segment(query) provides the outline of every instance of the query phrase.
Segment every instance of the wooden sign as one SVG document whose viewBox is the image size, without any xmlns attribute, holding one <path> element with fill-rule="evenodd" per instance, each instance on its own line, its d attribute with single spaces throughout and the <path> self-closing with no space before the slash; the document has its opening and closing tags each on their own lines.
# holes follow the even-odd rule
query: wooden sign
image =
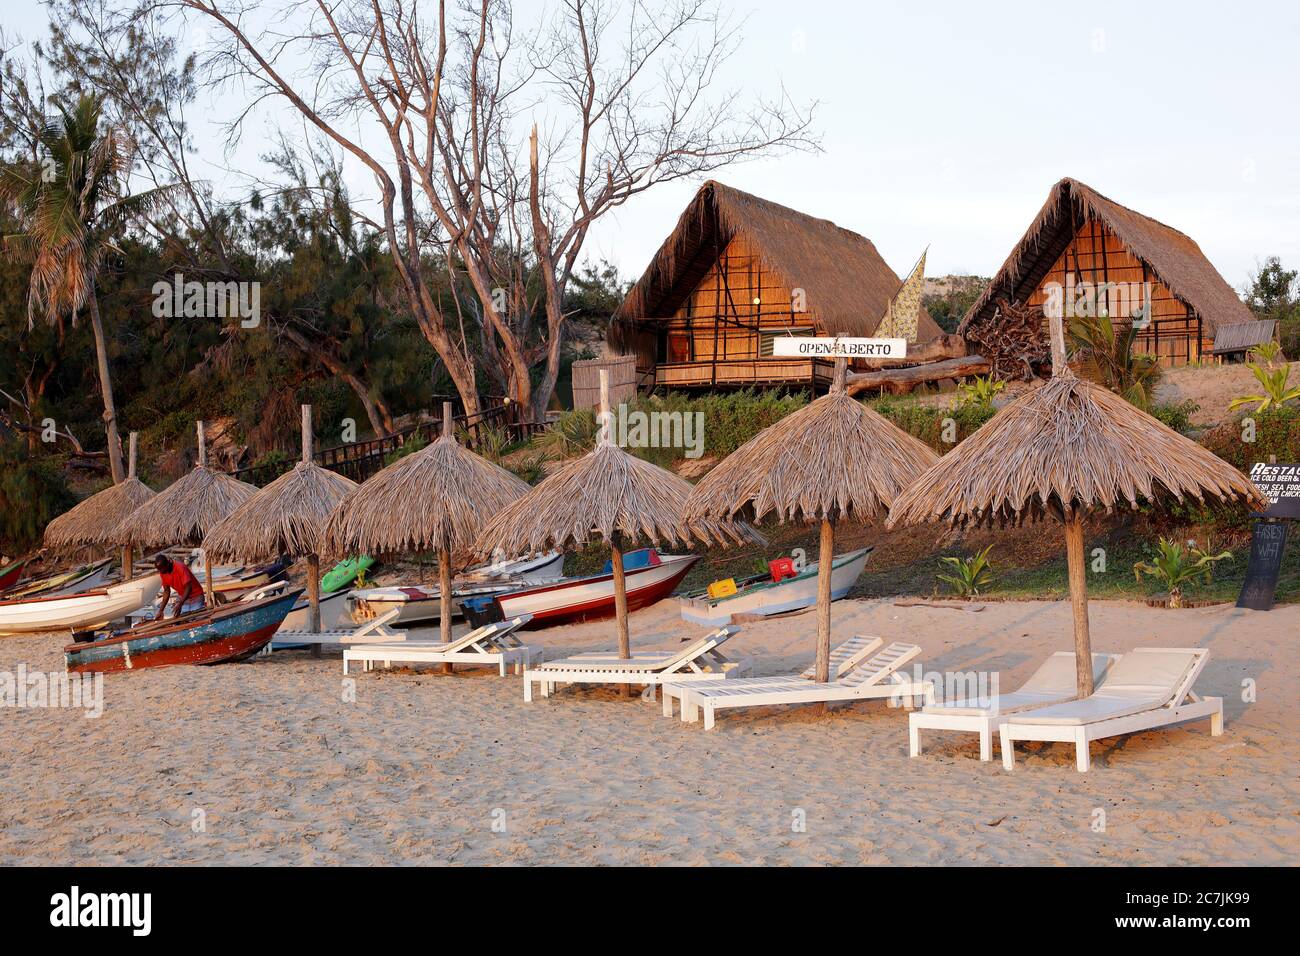
<svg viewBox="0 0 1300 956">
<path fill-rule="evenodd" d="M 1260 462 L 1253 465 L 1250 474 L 1251 480 L 1270 503 L 1264 513 L 1267 517 L 1300 519 L 1300 464 L 1269 464 Z"/>
<path fill-rule="evenodd" d="M 1245 579 L 1236 607 L 1269 611 L 1273 606 L 1289 526 L 1285 522 L 1265 519 L 1256 522 L 1253 531 Z"/>
<path fill-rule="evenodd" d="M 899 338 L 819 337 L 778 336 L 773 339 L 773 355 L 777 357 L 812 358 L 834 358 L 842 356 L 850 359 L 861 358 L 892 359 L 906 357 L 907 343 L 905 339 Z"/>
</svg>

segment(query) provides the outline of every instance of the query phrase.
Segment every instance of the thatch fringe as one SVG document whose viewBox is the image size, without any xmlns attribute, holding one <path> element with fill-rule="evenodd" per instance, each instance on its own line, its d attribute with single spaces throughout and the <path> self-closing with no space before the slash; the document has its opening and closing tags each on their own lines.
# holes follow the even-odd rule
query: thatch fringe
<svg viewBox="0 0 1300 956">
<path fill-rule="evenodd" d="M 203 547 L 211 556 L 248 561 L 272 560 L 283 554 L 298 557 L 321 553 L 323 527 L 334 507 L 358 485 L 350 479 L 312 463 L 299 462 L 294 468 L 261 489 L 210 530 L 204 539 Z"/>
<path fill-rule="evenodd" d="M 208 531 L 237 507 L 256 493 L 258 488 L 199 464 L 187 474 L 130 513 L 106 538 L 117 544 L 148 548 L 178 545 L 199 545 Z"/>
<path fill-rule="evenodd" d="M 1263 499 L 1250 481 L 1235 468 L 1101 386 L 1081 379 L 1067 368 L 1012 403 L 916 479 L 895 502 L 888 519 L 889 527 L 933 520 L 959 525 L 1003 524 L 1100 508 L 1108 512 L 1125 505 L 1134 508 L 1146 501 L 1220 498 L 1262 507 Z"/>
<path fill-rule="evenodd" d="M 114 538 L 114 533 L 124 518 L 155 496 L 155 492 L 137 478 L 132 476 L 87 498 L 49 523 L 44 532 L 44 546 L 63 553 L 84 547 L 111 546 L 118 543 Z"/>
<path fill-rule="evenodd" d="M 834 390 L 759 433 L 713 469 L 695 487 L 686 508 L 686 519 L 739 518 L 761 520 L 770 513 L 783 522 L 829 519 L 869 520 L 882 514 L 908 485 L 939 458 L 929 447 L 843 391 Z"/>
<path fill-rule="evenodd" d="M 824 334 L 870 335 L 875 331 L 902 282 L 868 239 L 827 220 L 819 219 L 714 181 L 708 181 L 701 187 L 645 271 L 617 309 L 610 326 L 609 341 L 619 352 L 633 348 L 632 322 L 670 316 L 715 260 L 715 249 L 723 249 L 735 236 L 743 236 L 757 251 L 764 268 L 788 288 L 803 288 L 807 294 L 807 317 L 817 323 Z M 943 333 L 923 306 L 918 317 L 918 343 L 929 342 Z"/>
<path fill-rule="evenodd" d="M 386 467 L 343 497 L 326 521 L 324 536 L 326 551 L 332 555 L 363 553 L 375 555 L 406 553 L 449 546 L 454 555 L 469 552 L 484 522 L 529 491 L 529 486 L 513 474 L 460 446 L 452 435 L 445 434 L 429 446 Z"/>
<path fill-rule="evenodd" d="M 1254 316 L 1204 255 L 1195 241 L 1180 231 L 1110 200 L 1085 184 L 1066 177 L 1055 184 L 1041 210 L 978 300 L 973 304 L 957 329 L 963 336 L 971 326 L 992 320 L 998 298 L 1004 297 L 1013 302 L 1024 302 L 1039 285 L 1075 235 L 1077 225 L 1086 220 L 1098 220 L 1113 232 L 1130 253 L 1146 263 L 1155 278 L 1169 288 L 1172 294 L 1202 317 L 1205 332 L 1213 333 L 1218 325 L 1249 321 Z"/>
<path fill-rule="evenodd" d="M 553 549 L 580 549 L 593 542 L 618 540 L 624 547 L 634 544 L 688 544 L 692 539 L 722 545 L 741 542 L 752 535 L 751 529 L 711 520 L 685 521 L 682 516 L 692 488 L 684 479 L 651 463 L 635 457 L 605 440 L 591 452 L 569 463 L 496 515 L 480 534 L 475 550 L 484 558 L 498 550 L 509 555 L 533 553 Z"/>
</svg>

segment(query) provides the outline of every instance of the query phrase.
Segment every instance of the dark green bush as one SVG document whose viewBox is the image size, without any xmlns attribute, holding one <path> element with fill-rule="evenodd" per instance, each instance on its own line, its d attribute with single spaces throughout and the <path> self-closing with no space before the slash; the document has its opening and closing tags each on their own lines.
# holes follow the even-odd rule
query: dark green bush
<svg viewBox="0 0 1300 956">
<path fill-rule="evenodd" d="M 996 409 L 989 405 L 969 403 L 953 408 L 945 408 L 919 404 L 915 399 L 884 396 L 872 402 L 871 406 L 879 413 L 901 429 L 922 440 L 941 453 L 946 452 L 976 431 L 996 413 Z M 951 443 L 944 441 L 945 422 L 949 418 L 956 424 L 955 435 L 956 441 Z"/>
<path fill-rule="evenodd" d="M 1150 414 L 1167 426 L 1178 432 L 1186 434 L 1191 429 L 1191 416 L 1199 410 L 1200 406 L 1195 402 L 1189 399 L 1182 402 L 1153 404 L 1149 410 Z"/>
<path fill-rule="evenodd" d="M 38 546 L 47 523 L 77 502 L 68 486 L 57 458 L 42 456 L 31 457 L 22 442 L 0 442 L 0 554 L 17 555 Z"/>
</svg>

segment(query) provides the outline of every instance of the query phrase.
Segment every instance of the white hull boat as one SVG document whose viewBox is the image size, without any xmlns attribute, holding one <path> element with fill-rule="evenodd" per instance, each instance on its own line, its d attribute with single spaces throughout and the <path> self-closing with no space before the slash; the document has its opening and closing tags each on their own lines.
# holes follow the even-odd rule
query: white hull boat
<svg viewBox="0 0 1300 956">
<path fill-rule="evenodd" d="M 552 551 L 537 556 L 504 560 L 470 569 L 462 576 L 467 580 L 506 580 L 516 582 L 536 582 L 557 580 L 562 577 L 564 554 L 559 551 Z"/>
<path fill-rule="evenodd" d="M 157 573 L 104 588 L 74 594 L 46 596 L 31 599 L 0 602 L 0 634 L 9 634 L 48 631 L 66 631 L 85 630 L 121 618 L 152 603 L 161 589 L 161 583 Z"/>
<path fill-rule="evenodd" d="M 686 621 L 712 627 L 724 626 L 732 623 L 736 615 L 768 616 L 804 609 L 816 605 L 818 585 L 818 563 L 812 563 L 796 576 L 775 583 L 770 580 L 754 582 L 740 588 L 736 594 L 713 600 L 704 593 L 691 594 L 681 599 L 681 617 Z M 831 579 L 831 598 L 836 601 L 847 595 L 862 573 L 872 548 L 867 548 L 836 556 L 833 561 Z"/>
<path fill-rule="evenodd" d="M 495 598 L 504 618 L 509 619 L 527 614 L 533 616 L 525 629 L 534 629 L 569 622 L 600 619 L 615 616 L 613 573 L 605 573 L 586 577 L 565 579 L 512 590 Z M 672 593 L 698 558 L 694 555 L 655 555 L 652 563 L 627 569 L 625 573 L 628 610 L 633 611 L 653 604 Z"/>
<path fill-rule="evenodd" d="M 429 626 L 439 623 L 441 618 L 441 591 L 435 587 L 407 586 L 354 589 L 350 594 L 349 605 L 353 621 L 359 624 L 373 619 L 395 609 L 399 612 L 397 617 L 388 623 L 395 627 Z M 454 588 L 452 596 L 452 612 L 454 617 L 462 614 L 460 599 L 464 597 L 498 594 L 513 590 L 519 585 L 503 583 L 464 586 Z"/>
<path fill-rule="evenodd" d="M 352 593 L 351 589 L 345 589 L 321 596 L 319 602 L 322 629 L 336 629 L 353 625 L 348 606 L 348 597 Z M 309 630 L 310 604 L 304 596 L 297 602 L 281 624 L 279 630 Z"/>
</svg>

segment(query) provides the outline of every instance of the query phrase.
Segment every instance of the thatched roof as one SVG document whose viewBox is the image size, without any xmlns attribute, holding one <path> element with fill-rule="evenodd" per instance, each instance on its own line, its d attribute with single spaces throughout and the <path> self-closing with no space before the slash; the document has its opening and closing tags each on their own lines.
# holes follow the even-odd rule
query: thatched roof
<svg viewBox="0 0 1300 956">
<path fill-rule="evenodd" d="M 196 465 L 191 471 L 129 514 L 106 538 L 118 544 L 149 548 L 177 545 L 199 545 L 205 536 L 214 526 L 257 492 L 256 487 L 202 465 Z"/>
<path fill-rule="evenodd" d="M 155 492 L 133 475 L 122 481 L 86 498 L 68 511 L 52 520 L 45 529 L 44 540 L 45 546 L 61 552 L 89 546 L 107 546 L 116 544 L 114 533 L 124 518 L 155 496 Z"/>
<path fill-rule="evenodd" d="M 1056 513 L 1135 506 L 1144 501 L 1220 498 L 1262 505 L 1259 492 L 1244 475 L 1209 451 L 1131 405 L 1121 397 L 1064 369 L 1004 408 L 997 415 L 921 475 L 893 504 L 888 525 L 940 520 L 956 525 L 1012 523 Z"/>
<path fill-rule="evenodd" d="M 868 239 L 825 219 L 820 219 L 710 180 L 701 187 L 645 271 L 616 310 L 610 326 L 609 340 L 619 351 L 630 347 L 631 323 L 645 319 L 663 319 L 671 316 L 713 265 L 717 251 L 737 236 L 743 236 L 756 251 L 764 267 L 788 287 L 806 289 L 808 314 L 825 334 L 871 335 L 902 283 Z M 929 342 L 942 331 L 923 307 L 918 318 L 918 343 Z"/>
<path fill-rule="evenodd" d="M 475 550 L 484 557 L 498 550 L 513 555 L 556 549 L 582 548 L 595 540 L 610 541 L 617 533 L 624 544 L 686 544 L 693 539 L 722 544 L 741 542 L 749 530 L 714 521 L 686 522 L 682 515 L 692 488 L 686 480 L 651 463 L 635 457 L 606 440 L 601 440 L 593 451 L 569 463 L 496 515 L 481 533 Z"/>
<path fill-rule="evenodd" d="M 366 553 L 375 555 L 414 552 L 447 546 L 455 555 L 469 550 L 484 523 L 529 490 L 529 486 L 516 476 L 457 444 L 454 435 L 446 432 L 437 441 L 381 470 L 342 498 L 325 523 L 326 551 L 331 554 Z"/>
<path fill-rule="evenodd" d="M 1222 325 L 1217 329 L 1211 354 L 1219 355 L 1246 351 L 1256 346 L 1276 340 L 1277 324 L 1275 320 L 1253 320 L 1251 321 Z"/>
<path fill-rule="evenodd" d="M 771 512 L 781 521 L 810 521 L 824 518 L 866 520 L 881 515 L 913 480 L 939 459 L 929 447 L 843 391 L 835 389 L 767 428 L 721 462 L 695 486 L 685 512 L 689 519 L 735 517 L 761 519 Z"/>
<path fill-rule="evenodd" d="M 1145 263 L 1155 278 L 1169 288 L 1173 295 L 1201 317 L 1205 332 L 1213 332 L 1218 326 L 1251 320 L 1251 312 L 1206 258 L 1195 241 L 1182 232 L 1117 203 L 1076 180 L 1064 178 L 1053 187 L 1042 209 L 985 290 L 963 319 L 957 331 L 963 335 L 971 325 L 989 321 L 995 315 L 997 299 L 1005 297 L 1010 302 L 1025 302 L 1049 273 L 1085 221 L 1098 220 L 1121 241 L 1129 253 Z"/>
<path fill-rule="evenodd" d="M 203 548 L 213 556 L 248 561 L 272 560 L 282 554 L 301 556 L 322 553 L 321 533 L 327 518 L 338 503 L 358 485 L 350 479 L 309 462 L 299 462 L 294 468 L 259 490 L 214 527 L 204 539 Z"/>
</svg>

